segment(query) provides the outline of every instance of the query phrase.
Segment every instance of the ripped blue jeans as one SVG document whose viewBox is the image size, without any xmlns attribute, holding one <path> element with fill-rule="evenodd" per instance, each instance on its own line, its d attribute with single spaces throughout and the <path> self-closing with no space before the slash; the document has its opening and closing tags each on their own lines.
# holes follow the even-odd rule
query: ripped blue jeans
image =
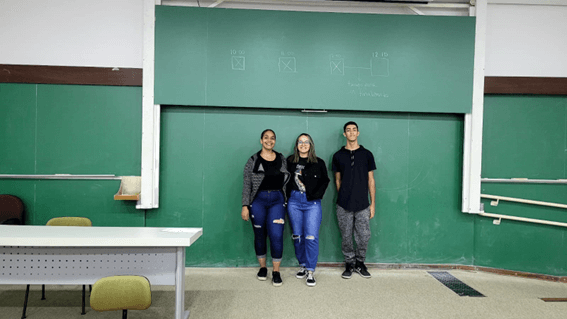
<svg viewBox="0 0 567 319">
<path fill-rule="evenodd" d="M 267 250 L 266 239 L 270 238 L 270 247 L 272 262 L 277 262 L 281 261 L 283 252 L 283 237 L 285 214 L 285 200 L 281 191 L 260 191 L 250 206 L 250 215 L 254 231 L 254 245 L 257 258 L 266 258 Z"/>
<path fill-rule="evenodd" d="M 292 237 L 294 242 L 295 252 L 297 258 L 300 266 L 304 266 L 307 270 L 314 271 L 317 263 L 319 251 L 319 231 L 322 219 L 322 215 L 321 200 L 308 201 L 305 193 L 297 191 L 292 191 L 291 195 L 288 201 L 288 212 L 290 223 L 292 230 Z"/>
</svg>

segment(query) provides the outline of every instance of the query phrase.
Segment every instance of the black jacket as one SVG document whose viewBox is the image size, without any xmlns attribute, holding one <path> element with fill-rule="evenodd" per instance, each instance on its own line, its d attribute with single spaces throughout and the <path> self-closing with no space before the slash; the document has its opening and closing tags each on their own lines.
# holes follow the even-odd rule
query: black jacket
<svg viewBox="0 0 567 319">
<path fill-rule="evenodd" d="M 243 176 L 242 206 L 248 206 L 252 203 L 263 180 L 264 176 L 264 170 L 259 171 L 260 160 L 258 160 L 261 150 L 251 156 L 248 160 L 245 166 Z M 280 153 L 274 151 L 276 154 L 276 166 L 280 166 L 280 170 L 284 175 L 284 183 L 282 186 L 282 191 L 286 197 L 286 184 L 288 183 L 290 175 L 285 164 L 286 164 L 285 157 Z M 287 203 L 287 196 L 285 200 Z"/>
<path fill-rule="evenodd" d="M 330 180 L 327 173 L 327 168 L 324 161 L 320 158 L 317 158 L 317 163 L 307 163 L 302 173 L 299 178 L 305 186 L 306 190 L 306 196 L 309 201 L 318 199 L 322 199 Z M 293 155 L 287 158 L 287 168 L 291 175 L 289 183 L 294 183 L 294 176 L 297 163 L 292 163 Z M 291 187 L 287 186 L 287 197 L 289 200 L 289 196 L 291 193 Z"/>
</svg>

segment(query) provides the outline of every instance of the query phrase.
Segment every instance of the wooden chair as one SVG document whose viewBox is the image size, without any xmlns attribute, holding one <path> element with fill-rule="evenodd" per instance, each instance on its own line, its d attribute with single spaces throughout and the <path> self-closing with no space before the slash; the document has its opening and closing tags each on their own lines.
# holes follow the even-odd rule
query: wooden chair
<svg viewBox="0 0 567 319">
<path fill-rule="evenodd" d="M 142 276 L 112 276 L 98 279 L 93 286 L 90 299 L 90 305 L 93 310 L 98 311 L 111 311 L 122 310 L 123 314 L 122 318 L 127 319 L 127 310 L 143 310 L 148 309 L 151 305 L 151 287 L 148 279 Z"/>
<path fill-rule="evenodd" d="M 50 219 L 45 226 L 80 226 L 89 227 L 93 225 L 90 219 L 83 217 L 59 217 Z M 26 312 L 29 294 L 30 285 L 27 285 L 25 296 L 24 306 L 22 315 L 22 319 L 26 318 Z M 85 303 L 86 287 L 87 286 L 83 285 L 82 294 L 82 315 L 86 314 L 85 309 Z M 42 285 L 42 296 L 41 300 L 45 300 L 45 285 Z"/>
<path fill-rule="evenodd" d="M 12 195 L 2 194 L 0 196 L 0 224 L 20 225 L 24 225 L 24 207 L 23 203 L 20 198 Z"/>
</svg>

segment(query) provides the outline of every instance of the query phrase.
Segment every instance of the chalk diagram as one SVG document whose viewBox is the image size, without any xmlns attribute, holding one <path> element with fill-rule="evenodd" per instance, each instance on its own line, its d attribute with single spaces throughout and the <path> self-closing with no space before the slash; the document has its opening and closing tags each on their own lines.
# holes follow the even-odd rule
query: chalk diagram
<svg viewBox="0 0 567 319">
<path fill-rule="evenodd" d="M 380 77 L 384 78 L 389 77 L 390 73 L 388 56 L 386 52 L 373 52 L 371 60 L 370 58 L 367 66 L 353 66 L 345 65 L 345 58 L 341 55 L 335 54 L 337 55 L 331 54 L 329 63 L 331 74 L 331 76 L 346 76 L 345 80 L 348 79 L 346 85 L 348 94 L 355 96 L 366 98 L 387 98 L 391 95 L 381 90 L 382 84 L 375 83 L 376 77 Z M 357 76 L 357 80 L 353 80 L 354 76 Z"/>
<path fill-rule="evenodd" d="M 360 81 L 360 76 L 361 70 L 369 70 L 372 77 L 387 77 L 390 75 L 389 66 L 389 59 L 381 57 L 374 57 L 370 59 L 369 63 L 369 67 L 365 66 L 360 67 L 354 66 L 346 66 L 343 58 L 331 56 L 330 59 L 330 67 L 332 75 L 338 75 L 345 76 L 345 70 L 352 69 L 358 70 L 358 76 Z"/>
<path fill-rule="evenodd" d="M 280 57 L 278 62 L 279 72 L 286 73 L 295 73 L 297 72 L 296 67 L 296 58 L 294 57 Z"/>
<path fill-rule="evenodd" d="M 232 70 L 245 70 L 245 57 L 243 56 L 232 56 L 231 63 L 232 61 Z"/>
</svg>

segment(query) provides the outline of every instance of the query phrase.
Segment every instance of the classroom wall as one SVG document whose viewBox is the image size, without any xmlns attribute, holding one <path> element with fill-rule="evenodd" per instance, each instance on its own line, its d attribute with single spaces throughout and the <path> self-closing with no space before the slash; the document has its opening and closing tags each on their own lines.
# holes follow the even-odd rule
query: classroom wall
<svg viewBox="0 0 567 319">
<path fill-rule="evenodd" d="M 561 96 L 485 96 L 482 177 L 489 178 L 567 179 L 567 97 Z M 477 216 L 475 220 L 475 264 L 491 267 L 565 276 L 567 272 L 567 257 L 564 253 L 567 243 L 566 239 L 567 229 L 562 227 L 504 220 L 498 225 L 493 225 L 493 219 Z M 483 183 L 481 193 L 487 194 L 564 204 L 567 204 L 567 184 L 507 184 Z M 492 206 L 490 200 L 482 200 L 486 212 L 491 213 L 562 222 L 567 222 L 566 209 L 502 201 L 496 206 Z"/>
<path fill-rule="evenodd" d="M 60 65 L 75 66 L 125 67 L 142 68 L 143 19 L 142 15 L 143 3 L 137 0 L 86 0 L 78 2 L 67 0 L 2 0 L 0 4 L 0 43 L 9 44 L 9 50 L 0 50 L 0 64 Z M 532 76 L 563 77 L 567 76 L 567 63 L 563 53 L 567 51 L 567 40 L 564 35 L 567 30 L 567 6 L 533 5 L 512 5 L 488 4 L 486 47 L 486 66 L 485 71 L 487 76 Z M 319 3 L 316 7 L 303 9 L 327 12 L 375 12 L 386 13 L 385 10 L 370 9 L 366 7 L 348 8 L 325 7 Z M 391 12 L 401 14 L 415 14 L 410 10 L 391 9 Z M 220 7 L 234 7 L 239 5 L 226 1 Z M 197 5 L 197 1 L 177 1 L 181 4 Z M 433 14 L 448 14 L 446 10 L 434 10 Z M 302 7 L 292 7 L 291 10 L 300 10 Z M 461 15 L 460 11 L 452 13 L 456 15 Z M 176 1 L 163 1 L 171 4 Z M 276 6 L 272 6 L 276 9 L 285 9 Z"/>
<path fill-rule="evenodd" d="M 559 6 L 531 5 L 507 5 L 489 4 L 487 12 L 486 57 L 485 76 L 521 76 L 544 77 L 567 77 L 567 60 L 564 55 L 567 50 L 567 5 Z"/>
<path fill-rule="evenodd" d="M 254 263 L 252 247 L 246 225 L 228 212 L 228 207 L 238 203 L 238 196 L 224 197 L 221 211 L 212 200 L 202 196 L 213 191 L 207 179 L 201 184 L 201 192 L 184 192 L 200 187 L 186 183 L 194 176 L 210 176 L 210 162 L 191 166 L 194 175 L 175 176 L 176 165 L 190 166 L 189 162 L 176 161 L 178 157 L 191 158 L 196 155 L 209 159 L 220 151 L 208 144 L 207 119 L 248 114 L 217 114 L 211 109 L 191 109 L 165 108 L 162 119 L 162 204 L 158 210 L 136 211 L 133 204 L 110 200 L 118 188 L 118 182 L 42 181 L 0 181 L 0 192 L 14 193 L 23 197 L 30 214 L 27 222 L 41 225 L 53 216 L 85 210 L 97 225 L 162 226 L 206 225 L 212 236 L 202 238 L 187 255 L 202 254 L 206 257 L 187 264 L 200 266 L 249 265 Z M 122 88 L 116 91 L 88 87 L 1 84 L 0 89 L 0 112 L 3 120 L 0 141 L 3 145 L 21 137 L 26 142 L 0 157 L 0 173 L 23 173 L 18 167 L 34 167 L 39 159 L 39 167 L 56 174 L 58 163 L 77 166 L 65 172 L 129 175 L 139 175 L 141 112 L 141 89 L 129 90 Z M 433 204 L 434 210 L 424 212 L 418 202 L 411 205 L 380 190 L 381 202 L 390 204 L 393 209 L 382 208 L 381 214 L 376 217 L 370 262 L 460 263 L 558 275 L 567 275 L 566 264 L 561 252 L 564 247 L 564 231 L 553 227 L 502 221 L 500 226 L 493 225 L 491 219 L 461 213 L 457 204 L 447 203 Z M 142 3 L 137 1 L 82 1 L 79 6 L 74 2 L 58 0 L 48 2 L 4 0 L 0 4 L 0 41 L 10 44 L 10 50 L 0 50 L 0 63 L 141 68 L 142 38 Z M 486 74 L 490 76 L 567 76 L 565 67 L 564 6 L 539 6 L 489 5 L 486 62 Z M 552 167 L 560 167 L 561 151 L 547 149 L 549 139 L 542 135 L 560 116 L 564 100 L 513 97 L 509 100 L 487 96 L 485 114 L 485 144 L 483 152 L 483 178 L 520 163 L 514 172 L 524 177 L 537 176 L 533 163 L 546 168 L 546 176 L 560 178 L 560 171 L 548 173 L 548 162 L 526 161 L 509 156 L 534 148 L 546 155 L 540 158 L 556 158 Z M 84 140 L 93 142 L 108 129 L 107 125 L 93 125 L 87 121 L 74 128 L 58 118 L 60 102 L 73 111 L 74 118 L 102 117 L 99 106 L 110 105 L 117 95 L 125 95 L 126 103 L 111 104 L 116 108 L 128 107 L 120 124 L 110 126 L 112 135 L 125 136 L 117 127 L 126 125 L 132 129 L 126 138 L 131 146 L 121 168 L 107 167 L 99 171 L 85 158 L 73 164 L 66 160 L 79 156 L 74 150 L 86 150 L 80 146 L 61 150 L 59 143 L 80 140 L 76 132 L 91 132 Z M 539 187 L 534 188 L 483 184 L 483 191 L 561 201 L 564 189 Z M 484 201 L 487 212 L 514 214 L 564 221 L 561 212 L 502 203 L 489 209 L 489 202 Z M 460 119 L 427 117 L 412 122 L 400 114 L 390 114 L 393 123 L 428 125 L 444 122 L 452 145 L 459 147 Z M 328 244 L 322 247 L 322 261 L 340 261 L 334 218 L 328 214 L 322 236 Z M 340 142 L 340 136 L 330 142 L 319 136 L 325 146 L 323 153 L 328 157 Z M 515 138 L 525 132 L 525 125 L 532 126 L 540 138 L 527 140 Z M 227 261 L 221 261 L 210 250 L 210 246 L 229 252 Z M 358 115 L 342 114 L 335 120 L 325 119 L 318 125 L 329 125 Z M 47 144 L 62 152 L 49 154 L 40 139 L 47 130 Z M 521 144 L 504 155 L 499 153 L 504 142 Z M 308 124 L 308 118 L 283 112 L 294 122 Z M 108 151 L 108 163 L 123 152 L 118 147 Z M 331 184 L 325 211 L 331 210 L 333 192 Z M 248 148 L 241 151 L 243 158 L 253 150 L 254 143 L 246 144 Z M 459 151 L 454 149 L 447 156 L 456 170 L 454 155 Z M 285 263 L 292 263 L 292 253 L 288 244 Z M 370 116 L 378 122 L 384 120 L 384 114 L 377 113 Z M 94 100 L 91 109 L 79 108 L 88 100 Z M 182 214 L 189 207 L 196 207 L 196 214 Z M 237 236 L 240 242 L 223 240 L 228 235 Z M 230 251 L 236 247 L 244 252 L 242 256 Z M 98 148 L 114 141 L 107 137 Z M 538 127 L 538 119 L 543 119 L 548 125 Z M 88 98 L 78 101 L 70 96 L 78 95 Z M 261 120 L 274 115 L 256 114 Z M 451 192 L 460 193 L 460 183 Z M 561 137 L 561 129 L 550 132 Z M 219 212 L 228 218 L 217 220 Z M 509 131 L 500 131 L 496 128 L 510 127 Z M 45 117 L 37 106 L 45 107 Z M 229 186 L 239 187 L 234 179 Z M 214 227 L 218 220 L 224 227 Z M 393 153 L 382 154 L 384 160 Z"/>
<path fill-rule="evenodd" d="M 0 83 L 0 144 L 2 148 L 0 155 L 0 174 L 72 174 L 76 175 L 107 174 L 119 176 L 140 175 L 141 132 L 141 87 L 118 87 L 63 85 L 13 84 Z M 43 225 L 51 218 L 65 216 L 80 216 L 90 218 L 95 226 L 145 226 L 145 210 L 136 210 L 134 202 L 115 201 L 112 196 L 119 190 L 120 180 L 20 180 L 0 179 L 0 193 L 19 196 L 25 204 L 26 224 Z"/>
<path fill-rule="evenodd" d="M 121 67 L 142 68 L 143 17 L 143 1 L 137 0 L 83 0 L 79 1 L 65 0 L 1 0 L 0 5 L 0 42 L 3 48 L 0 52 L 0 64 L 112 67 Z"/>
</svg>

